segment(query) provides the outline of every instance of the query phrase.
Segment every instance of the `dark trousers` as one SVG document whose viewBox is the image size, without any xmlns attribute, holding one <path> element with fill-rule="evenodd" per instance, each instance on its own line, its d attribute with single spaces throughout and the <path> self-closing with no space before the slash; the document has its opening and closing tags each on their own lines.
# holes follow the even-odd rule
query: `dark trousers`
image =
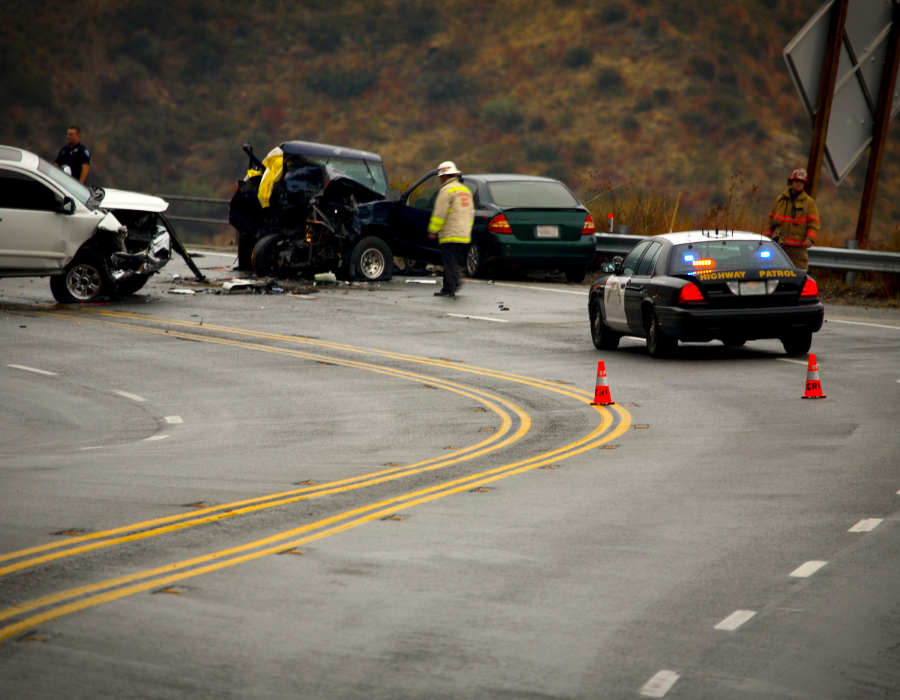
<svg viewBox="0 0 900 700">
<path fill-rule="evenodd" d="M 455 293 L 460 286 L 459 277 L 459 260 L 466 248 L 466 244 L 460 243 L 444 243 L 440 244 L 443 272 L 443 286 L 442 291 Z"/>
</svg>

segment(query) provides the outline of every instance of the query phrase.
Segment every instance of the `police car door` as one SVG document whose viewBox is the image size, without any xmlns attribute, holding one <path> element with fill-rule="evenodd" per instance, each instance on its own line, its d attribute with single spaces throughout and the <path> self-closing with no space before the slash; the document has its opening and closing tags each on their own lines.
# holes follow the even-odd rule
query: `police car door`
<svg viewBox="0 0 900 700">
<path fill-rule="evenodd" d="M 639 333 L 643 332 L 643 321 L 641 311 L 641 306 L 645 296 L 656 261 L 662 249 L 662 244 L 655 240 L 646 250 L 637 265 L 634 274 L 626 284 L 624 296 L 625 315 L 632 332 Z"/>
<path fill-rule="evenodd" d="M 645 241 L 640 243 L 627 254 L 621 266 L 616 273 L 610 276 L 607 280 L 604 287 L 604 306 L 606 323 L 611 329 L 622 332 L 630 332 L 625 312 L 625 287 L 633 275 L 638 262 L 643 254 L 650 245 L 651 241 Z"/>
</svg>

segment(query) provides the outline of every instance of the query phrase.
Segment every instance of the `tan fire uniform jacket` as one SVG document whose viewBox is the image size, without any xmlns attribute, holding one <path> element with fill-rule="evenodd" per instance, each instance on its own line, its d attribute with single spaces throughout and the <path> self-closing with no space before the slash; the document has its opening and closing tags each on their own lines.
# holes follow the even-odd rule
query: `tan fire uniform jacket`
<svg viewBox="0 0 900 700">
<path fill-rule="evenodd" d="M 428 233 L 438 233 L 439 244 L 450 243 L 469 243 L 471 239 L 471 231 L 474 219 L 474 207 L 472 193 L 459 180 L 454 178 L 445 183 L 440 190 L 436 199 L 428 227 Z"/>
<path fill-rule="evenodd" d="M 776 199 L 768 216 L 769 221 L 763 235 L 779 240 L 783 248 L 804 247 L 807 240 L 815 242 L 820 225 L 817 206 L 813 198 L 805 192 L 800 193 L 792 204 L 789 188 L 783 194 Z"/>
</svg>

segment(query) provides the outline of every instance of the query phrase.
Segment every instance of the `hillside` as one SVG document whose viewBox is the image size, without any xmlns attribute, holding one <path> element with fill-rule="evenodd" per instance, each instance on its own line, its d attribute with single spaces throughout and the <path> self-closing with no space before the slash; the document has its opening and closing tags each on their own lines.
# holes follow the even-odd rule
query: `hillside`
<svg viewBox="0 0 900 700">
<path fill-rule="evenodd" d="M 694 219 L 715 196 L 725 197 L 731 185 L 748 223 L 761 221 L 791 168 L 806 165 L 810 127 L 780 56 L 783 47 L 820 5 L 819 0 L 685 0 L 621 0 L 599 4 L 591 0 L 458 0 L 450 4 L 411 0 L 201 1 L 170 3 L 157 0 L 30 3 L 13 0 L 0 33 L 2 119 L 0 140 L 54 158 L 70 122 L 79 124 L 93 153 L 95 183 L 145 191 L 228 197 L 247 164 L 239 145 L 248 140 L 263 152 L 286 139 L 306 139 L 381 152 L 394 181 L 409 181 L 448 157 L 470 172 L 490 170 L 548 174 L 565 180 L 587 200 L 608 189 L 656 192 L 671 201 L 682 191 L 681 213 Z M 826 175 L 818 198 L 824 227 L 836 241 L 853 235 L 864 173 L 861 163 L 847 184 L 836 190 Z M 884 242 L 900 223 L 900 214 L 890 205 L 900 193 L 900 134 L 892 127 L 872 236 Z"/>
</svg>

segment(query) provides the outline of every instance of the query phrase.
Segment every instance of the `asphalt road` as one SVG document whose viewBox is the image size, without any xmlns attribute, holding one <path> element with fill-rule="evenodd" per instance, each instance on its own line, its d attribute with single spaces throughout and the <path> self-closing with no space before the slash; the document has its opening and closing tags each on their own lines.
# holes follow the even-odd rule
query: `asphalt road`
<svg viewBox="0 0 900 700">
<path fill-rule="evenodd" d="M 457 301 L 433 297 L 428 277 L 279 294 L 226 293 L 221 285 L 231 258 L 208 255 L 196 261 L 218 281 L 208 286 L 185 284 L 186 266 L 174 261 L 137 296 L 112 306 L 56 307 L 45 279 L 0 281 L 0 698 L 532 698 L 899 698 L 900 689 L 900 312 L 831 307 L 813 343 L 827 400 L 801 401 L 807 367 L 785 356 L 778 341 L 752 342 L 737 351 L 716 343 L 683 346 L 677 359 L 653 360 L 639 341 L 624 339 L 619 351 L 598 353 L 589 340 L 586 287 L 530 281 L 468 282 Z M 590 407 L 598 360 L 605 360 L 614 407 Z"/>
</svg>

